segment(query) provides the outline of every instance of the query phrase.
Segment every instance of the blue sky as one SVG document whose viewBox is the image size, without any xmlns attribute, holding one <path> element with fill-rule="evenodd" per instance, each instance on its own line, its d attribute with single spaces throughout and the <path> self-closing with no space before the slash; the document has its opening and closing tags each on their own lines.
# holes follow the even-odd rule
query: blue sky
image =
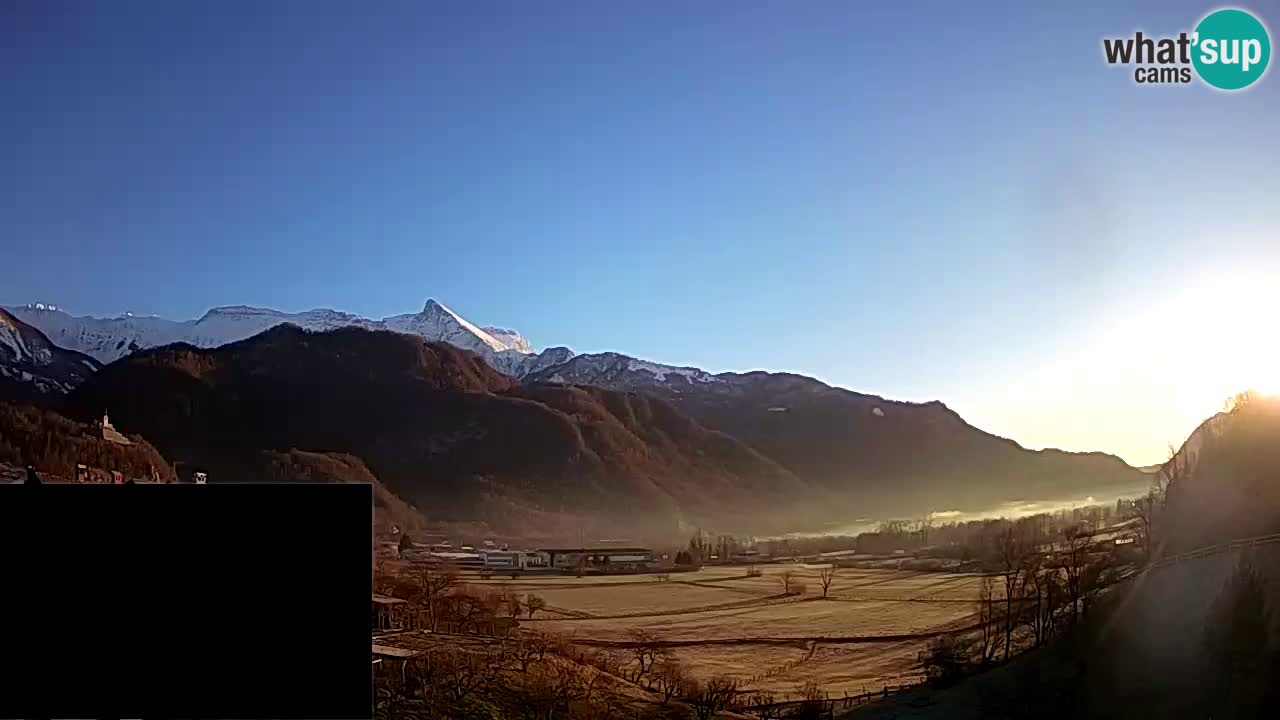
<svg viewBox="0 0 1280 720">
<path fill-rule="evenodd" d="M 221 304 L 253 304 L 289 310 L 330 307 L 376 316 L 412 311 L 434 296 L 473 321 L 517 327 L 539 345 L 565 344 L 579 351 L 611 350 L 714 370 L 783 369 L 899 399 L 942 399 L 975 424 L 1032 445 L 1104 450 L 1149 463 L 1217 406 L 1219 390 L 1280 381 L 1280 361 L 1220 372 L 1171 357 L 1169 335 L 1196 334 L 1158 309 L 1186 307 L 1188 292 L 1230 296 L 1240 274 L 1280 267 L 1279 82 L 1273 70 L 1250 90 L 1229 95 L 1200 86 L 1141 87 L 1102 59 L 1101 38 L 1189 30 L 1213 5 L 1190 2 L 1100 3 L 748 2 L 557 3 L 6 3 L 0 23 L 0 131 L 5 137 L 0 195 L 4 303 L 47 300 L 79 314 L 152 313 L 182 319 Z M 1247 306 L 1262 319 L 1274 296 L 1260 289 Z M 1248 5 L 1275 28 L 1280 4 Z"/>
</svg>

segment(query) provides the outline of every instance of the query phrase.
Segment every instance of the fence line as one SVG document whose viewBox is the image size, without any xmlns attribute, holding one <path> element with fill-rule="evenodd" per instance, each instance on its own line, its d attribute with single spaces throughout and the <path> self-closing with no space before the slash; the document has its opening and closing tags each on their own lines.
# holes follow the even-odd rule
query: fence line
<svg viewBox="0 0 1280 720">
<path fill-rule="evenodd" d="M 1214 545 L 1206 546 L 1172 556 L 1165 557 L 1143 569 L 1142 572 L 1178 564 L 1184 562 L 1251 547 L 1255 547 L 1269 544 L 1280 543 L 1280 533 L 1268 535 L 1237 539 Z"/>
<path fill-rule="evenodd" d="M 790 708 L 796 708 L 812 704 L 821 704 L 821 712 L 826 713 L 828 717 L 832 716 L 837 706 L 843 709 L 876 701 L 916 688 L 923 684 L 924 680 L 915 682 L 890 685 L 884 685 L 880 691 L 866 690 L 859 694 L 851 695 L 846 691 L 842 697 L 832 698 L 787 700 L 766 704 L 748 706 L 742 709 L 746 711 L 763 715 L 767 711 L 780 711 Z"/>
</svg>

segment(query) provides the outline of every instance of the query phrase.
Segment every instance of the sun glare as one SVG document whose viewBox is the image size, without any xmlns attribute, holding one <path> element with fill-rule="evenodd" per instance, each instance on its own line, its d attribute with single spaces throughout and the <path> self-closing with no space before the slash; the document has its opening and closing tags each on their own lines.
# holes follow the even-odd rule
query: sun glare
<svg viewBox="0 0 1280 720">
<path fill-rule="evenodd" d="M 1198 399 L 1222 401 L 1238 392 L 1251 389 L 1269 395 L 1280 393 L 1280 335 L 1275 328 L 1280 314 L 1280 291 L 1270 273 L 1257 272 L 1237 276 L 1204 286 L 1182 296 L 1162 323 L 1170 333 L 1168 346 L 1160 350 L 1181 365 L 1189 385 L 1184 389 Z"/>
</svg>

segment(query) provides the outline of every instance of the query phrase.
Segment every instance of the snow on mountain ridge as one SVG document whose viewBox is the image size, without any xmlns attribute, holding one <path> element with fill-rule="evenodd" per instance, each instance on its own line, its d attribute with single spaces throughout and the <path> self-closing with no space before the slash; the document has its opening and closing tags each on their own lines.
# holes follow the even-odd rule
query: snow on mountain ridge
<svg viewBox="0 0 1280 720">
<path fill-rule="evenodd" d="M 631 359 L 627 368 L 632 371 L 642 371 L 651 373 L 656 381 L 663 382 L 669 374 L 681 375 L 690 380 L 700 382 L 712 382 L 716 379 L 711 374 L 696 368 L 667 366 L 640 360 Z"/>
<path fill-rule="evenodd" d="M 421 312 L 393 316 L 374 320 L 331 309 L 317 309 L 294 313 L 245 305 L 213 307 L 197 320 L 176 322 L 153 317 L 126 316 L 109 319 L 74 317 L 62 311 L 30 306 L 13 309 L 22 319 L 42 331 L 59 346 L 83 352 L 107 363 L 139 349 L 183 341 L 199 347 L 215 347 L 247 338 L 287 322 L 308 330 L 322 331 L 351 326 L 375 330 L 390 330 L 448 343 L 477 353 L 496 369 L 514 377 L 551 382 L 638 386 L 653 384 L 717 382 L 716 376 L 696 368 L 664 365 L 613 352 L 579 356 L 567 347 L 550 347 L 538 353 L 520 332 L 497 326 L 477 326 L 434 299 L 427 300 Z"/>
<path fill-rule="evenodd" d="M 632 389 L 655 385 L 704 384 L 725 382 L 724 378 L 697 368 L 666 365 L 645 361 L 615 352 L 574 355 L 553 365 L 545 365 L 526 374 L 528 380 L 557 383 L 600 385 L 605 387 Z"/>
<path fill-rule="evenodd" d="M 508 349 L 524 353 L 533 353 L 534 351 L 529 340 L 516 330 L 493 326 L 484 326 L 482 329 L 493 338 L 503 343 Z"/>
<path fill-rule="evenodd" d="M 513 377 L 538 381 L 642 387 L 655 384 L 714 383 L 718 377 L 697 368 L 662 365 L 614 352 L 578 356 L 567 347 L 551 347 L 536 353 L 527 339 L 517 331 L 497 326 L 476 326 L 434 299 L 426 301 L 421 312 L 390 316 L 377 321 L 333 309 L 316 309 L 295 313 L 245 305 L 213 307 L 198 319 L 178 322 L 152 317 L 123 316 L 115 318 L 74 317 L 63 311 L 31 305 L 13 309 L 22 320 L 44 332 L 57 346 L 81 352 L 108 363 L 139 349 L 182 341 L 200 347 L 215 347 L 251 337 L 283 323 L 289 323 L 316 332 L 352 326 L 373 330 L 390 330 L 448 343 L 477 353 L 494 368 Z"/>
<path fill-rule="evenodd" d="M 17 387 L 26 388 L 38 395 L 63 394 L 88 377 L 98 366 L 93 360 L 78 353 L 67 351 L 55 345 L 40 331 L 4 309 L 0 310 L 0 382 L 18 383 Z M 25 389 L 21 392 L 25 397 L 29 391 Z"/>
<path fill-rule="evenodd" d="M 388 317 L 382 321 L 385 327 L 389 329 L 439 340 L 482 353 L 498 353 L 512 349 L 434 299 L 430 299 L 426 303 L 421 313 Z"/>
<path fill-rule="evenodd" d="M 37 361 L 42 360 L 28 345 L 19 327 L 12 321 L 7 313 L 0 312 L 0 359 L 19 360 L 29 359 Z"/>
<path fill-rule="evenodd" d="M 16 317 L 40 330 L 60 347 L 85 353 L 103 362 L 111 362 L 138 349 L 185 341 L 199 347 L 214 347 L 248 338 L 282 323 L 291 323 L 309 330 L 321 331 L 351 326 L 375 330 L 383 329 L 418 335 L 429 340 L 446 342 L 479 353 L 498 369 L 515 374 L 523 368 L 540 368 L 545 366 L 526 338 L 516 331 L 502 330 L 495 336 L 473 324 L 435 300 L 428 300 L 420 313 L 393 316 L 375 320 L 332 309 L 316 309 L 295 313 L 243 305 L 220 306 L 211 309 L 198 319 L 179 322 L 154 317 L 138 317 L 127 314 L 116 318 L 77 317 L 45 304 L 10 307 Z M 568 349 L 558 348 L 550 357 L 563 359 Z"/>
</svg>

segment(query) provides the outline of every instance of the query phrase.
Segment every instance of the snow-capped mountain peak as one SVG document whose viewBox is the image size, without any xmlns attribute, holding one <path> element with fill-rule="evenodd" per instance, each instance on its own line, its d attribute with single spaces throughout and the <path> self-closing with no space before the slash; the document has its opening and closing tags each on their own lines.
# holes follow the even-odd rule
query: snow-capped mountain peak
<svg viewBox="0 0 1280 720">
<path fill-rule="evenodd" d="M 386 318 L 382 321 L 388 329 L 443 341 L 484 354 L 501 352 L 513 349 L 462 317 L 447 307 L 433 299 L 428 299 L 420 313 L 394 316 Z"/>
<path fill-rule="evenodd" d="M 578 355 L 563 345 L 536 352 L 527 338 L 517 331 L 494 325 L 478 326 L 435 299 L 428 299 L 419 312 L 391 316 L 378 320 L 332 309 L 316 309 L 295 313 L 245 305 L 214 306 L 197 319 L 177 322 L 156 317 L 125 315 L 113 318 L 75 317 L 46 304 L 12 308 L 15 317 L 42 331 L 56 346 L 85 353 L 103 362 L 111 362 L 138 349 L 180 342 L 202 347 L 216 347 L 249 338 L 286 322 L 315 332 L 355 326 L 371 330 L 389 330 L 451 344 L 477 353 L 494 368 L 509 375 L 532 382 L 573 383 L 628 389 L 668 388 L 677 390 L 720 385 L 725 380 L 700 369 L 657 364 L 614 352 Z M 0 354 L 4 353 L 6 339 L 0 338 Z"/>
<path fill-rule="evenodd" d="M 508 349 L 523 353 L 533 353 L 534 351 L 530 341 L 517 331 L 505 328 L 493 326 L 483 326 L 482 330 L 496 340 L 504 344 Z"/>
<path fill-rule="evenodd" d="M 591 384 L 617 388 L 640 389 L 655 385 L 682 386 L 723 382 L 722 378 L 697 368 L 665 365 L 641 360 L 615 352 L 571 356 L 554 365 L 545 365 L 526 374 L 526 380 L 558 383 Z"/>
<path fill-rule="evenodd" d="M 557 348 L 544 359 L 518 331 L 496 328 L 483 329 L 434 299 L 428 299 L 420 312 L 393 316 L 377 320 L 331 309 L 317 309 L 295 313 L 244 305 L 213 307 L 198 319 L 180 322 L 128 314 L 112 318 L 76 317 L 44 303 L 10 308 L 16 317 L 40 330 L 58 346 L 86 353 L 102 362 L 111 362 L 138 349 L 184 341 L 200 347 L 213 347 L 248 338 L 282 323 L 291 323 L 308 330 L 321 331 L 353 326 L 374 330 L 388 330 L 417 335 L 432 341 L 443 341 L 478 353 L 499 369 L 512 374 L 543 367 L 553 359 L 566 359 L 573 354 L 565 348 Z"/>
</svg>

